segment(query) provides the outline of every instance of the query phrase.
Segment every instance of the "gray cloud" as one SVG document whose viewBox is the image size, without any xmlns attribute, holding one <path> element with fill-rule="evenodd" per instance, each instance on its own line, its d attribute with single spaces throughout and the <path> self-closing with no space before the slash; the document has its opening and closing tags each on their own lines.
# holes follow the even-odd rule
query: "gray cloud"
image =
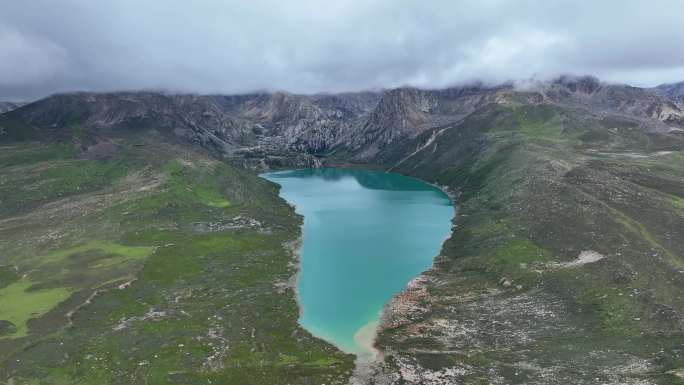
<svg viewBox="0 0 684 385">
<path fill-rule="evenodd" d="M 680 1 L 615 1 L 479 0 L 422 2 L 405 0 L 290 1 L 132 0 L 102 1 L 80 0 L 6 0 L 0 7 L 0 99 L 35 98 L 51 93 L 78 90 L 100 91 L 150 89 L 206 93 L 233 93 L 267 89 L 297 92 L 332 92 L 402 86 L 442 87 L 479 80 L 492 83 L 533 77 L 546 78 L 565 73 L 597 75 L 604 80 L 642 85 L 684 80 L 684 30 L 681 26 L 684 4 Z"/>
</svg>

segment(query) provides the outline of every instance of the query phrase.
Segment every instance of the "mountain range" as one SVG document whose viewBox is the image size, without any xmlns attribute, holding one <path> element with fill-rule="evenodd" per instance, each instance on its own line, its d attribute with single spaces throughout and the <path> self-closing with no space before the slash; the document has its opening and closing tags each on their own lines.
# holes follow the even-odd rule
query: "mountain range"
<svg viewBox="0 0 684 385">
<path fill-rule="evenodd" d="M 605 84 L 592 77 L 562 77 L 550 82 L 532 82 L 491 87 L 481 85 L 433 91 L 410 88 L 403 88 L 374 93 L 370 92 L 332 95 L 297 95 L 282 93 L 229 96 L 169 95 L 153 93 L 130 93 L 96 94 L 80 93 L 56 95 L 33 103 L 8 115 L 45 131 L 49 135 L 56 135 L 76 122 L 85 129 L 95 134 L 125 128 L 150 125 L 168 130 L 177 136 L 213 149 L 227 157 L 247 155 L 251 153 L 330 155 L 341 151 L 353 155 L 350 159 L 361 161 L 370 160 L 379 152 L 394 143 L 412 139 L 426 131 L 457 122 L 478 109 L 492 103 L 554 104 L 596 116 L 623 115 L 643 124 L 648 131 L 662 129 L 668 124 L 680 126 L 684 123 L 684 111 L 681 105 L 684 92 L 682 84 L 664 85 L 651 89 Z"/>
</svg>

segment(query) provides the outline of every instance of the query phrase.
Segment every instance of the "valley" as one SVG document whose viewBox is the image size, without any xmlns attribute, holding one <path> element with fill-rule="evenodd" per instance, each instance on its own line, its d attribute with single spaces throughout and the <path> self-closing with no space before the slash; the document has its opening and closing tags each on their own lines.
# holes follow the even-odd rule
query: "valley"
<svg viewBox="0 0 684 385">
<path fill-rule="evenodd" d="M 51 96 L 0 115 L 0 382 L 11 384 L 129 383 L 324 384 L 512 384 L 678 384 L 684 377 L 684 111 L 673 87 L 656 90 L 604 83 L 592 77 L 565 77 L 527 85 L 471 86 L 432 90 L 405 88 L 376 92 L 322 95 L 260 94 L 229 96 L 170 95 L 153 93 L 69 94 Z M 302 219 L 278 194 L 277 186 L 257 177 L 261 171 L 323 166 L 389 170 L 443 187 L 452 195 L 457 208 L 453 231 L 433 265 L 386 305 L 374 347 L 381 353 L 376 361 L 355 366 L 353 357 L 301 329 L 292 278 L 297 271 Z"/>
</svg>

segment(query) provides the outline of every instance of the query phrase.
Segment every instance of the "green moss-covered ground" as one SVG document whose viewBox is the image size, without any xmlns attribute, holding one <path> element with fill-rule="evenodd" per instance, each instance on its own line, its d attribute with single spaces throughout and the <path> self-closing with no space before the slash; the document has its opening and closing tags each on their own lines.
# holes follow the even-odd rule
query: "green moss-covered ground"
<svg viewBox="0 0 684 385">
<path fill-rule="evenodd" d="M 25 336 L 27 332 L 27 321 L 32 318 L 36 318 L 41 316 L 57 306 L 69 296 L 70 292 L 69 288 L 56 288 L 31 290 L 32 284 L 30 280 L 26 279 L 22 279 L 7 286 L 0 290 L 0 318 L 6 321 L 11 322 L 16 330 L 12 333 L 4 333 L 3 337 L 7 337 L 16 338 Z"/>
</svg>

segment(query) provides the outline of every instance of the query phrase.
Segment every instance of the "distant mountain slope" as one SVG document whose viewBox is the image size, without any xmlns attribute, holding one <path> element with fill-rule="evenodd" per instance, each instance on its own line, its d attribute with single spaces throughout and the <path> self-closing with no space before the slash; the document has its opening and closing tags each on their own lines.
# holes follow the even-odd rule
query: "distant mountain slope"
<svg viewBox="0 0 684 385">
<path fill-rule="evenodd" d="M 0 102 L 0 114 L 11 111 L 23 105 L 23 103 L 7 102 Z"/>
<path fill-rule="evenodd" d="M 576 104 L 598 113 L 619 113 L 641 118 L 653 119 L 664 122 L 682 124 L 684 123 L 684 112 L 680 107 L 649 89 L 635 87 L 623 85 L 605 84 L 592 77 L 562 77 L 545 86 L 542 93 L 555 102 L 561 104 Z"/>
<path fill-rule="evenodd" d="M 684 82 L 678 82 L 680 83 L 664 84 L 660 85 L 654 88 L 655 92 L 661 95 L 680 102 L 684 102 Z"/>
<path fill-rule="evenodd" d="M 337 142 L 339 138 L 375 107 L 380 95 L 370 93 L 304 96 L 281 93 L 232 96 L 169 95 L 150 93 L 125 93 L 103 94 L 76 93 L 53 96 L 25 106 L 5 116 L 5 120 L 27 124 L 40 130 L 40 135 L 54 137 L 69 136 L 74 127 L 78 126 L 94 134 L 104 134 L 119 131 L 153 128 L 214 150 L 225 156 L 232 156 L 235 151 L 262 154 L 320 153 L 326 151 Z"/>
</svg>

